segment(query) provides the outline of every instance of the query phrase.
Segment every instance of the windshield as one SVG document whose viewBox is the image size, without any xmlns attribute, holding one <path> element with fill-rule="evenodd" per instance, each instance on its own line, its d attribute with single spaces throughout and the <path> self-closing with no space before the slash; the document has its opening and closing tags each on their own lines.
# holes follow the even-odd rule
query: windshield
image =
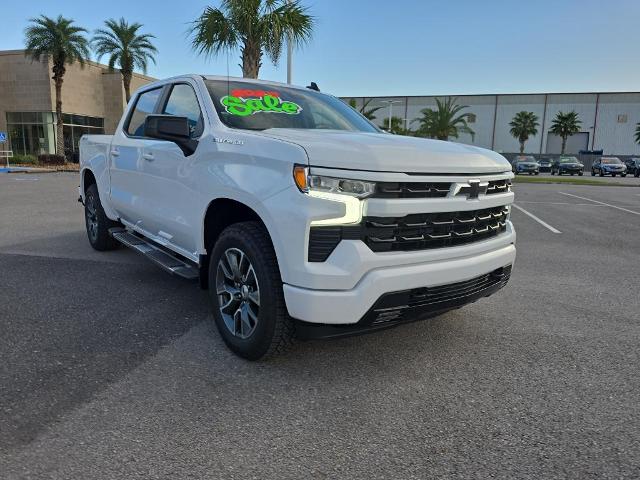
<svg viewBox="0 0 640 480">
<path fill-rule="evenodd" d="M 602 158 L 601 161 L 601 163 L 606 164 L 621 164 L 621 161 L 617 158 Z"/>
<path fill-rule="evenodd" d="M 578 163 L 578 161 L 576 157 L 562 157 L 564 158 L 560 158 L 560 163 Z"/>
<path fill-rule="evenodd" d="M 343 130 L 376 133 L 382 133 L 354 109 L 337 98 L 314 91 L 287 87 L 278 85 L 259 84 L 239 81 L 207 80 L 205 82 L 221 121 L 226 125 L 233 128 L 253 130 L 263 130 L 273 128 L 320 129 Z"/>
</svg>

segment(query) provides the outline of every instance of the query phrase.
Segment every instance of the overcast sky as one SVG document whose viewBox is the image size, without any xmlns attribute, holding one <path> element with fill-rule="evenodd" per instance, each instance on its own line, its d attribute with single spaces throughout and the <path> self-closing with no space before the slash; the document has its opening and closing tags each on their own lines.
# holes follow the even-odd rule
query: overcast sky
<svg viewBox="0 0 640 480">
<path fill-rule="evenodd" d="M 303 0 L 318 21 L 313 41 L 302 50 L 296 52 L 294 60 L 294 83 L 305 84 L 315 80 L 321 89 L 342 96 L 462 94 L 479 93 L 617 91 L 640 91 L 640 54 L 638 50 L 640 22 L 640 0 L 458 0 L 454 1 L 408 0 Z M 144 24 L 144 31 L 157 35 L 158 66 L 151 66 L 148 75 L 163 77 L 184 73 L 227 74 L 227 55 L 209 60 L 192 53 L 186 33 L 189 22 L 196 18 L 207 4 L 217 6 L 219 1 L 119 0 L 98 1 L 56 0 L 30 0 L 23 2 L 10 1 L 2 8 L 0 50 L 23 48 L 23 32 L 29 18 L 40 14 L 69 16 L 90 30 L 100 27 L 104 19 L 121 16 Z M 265 58 L 260 77 L 277 81 L 286 81 L 286 62 L 284 57 L 278 69 Z M 240 76 L 238 52 L 231 52 L 228 64 L 231 75 Z"/>
</svg>

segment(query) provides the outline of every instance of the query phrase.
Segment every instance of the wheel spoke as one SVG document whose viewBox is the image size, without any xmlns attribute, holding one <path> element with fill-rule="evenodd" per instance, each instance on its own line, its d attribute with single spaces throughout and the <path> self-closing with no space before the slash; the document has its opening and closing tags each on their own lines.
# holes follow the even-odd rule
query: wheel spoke
<svg viewBox="0 0 640 480">
<path fill-rule="evenodd" d="M 232 274 L 234 280 L 240 280 L 240 273 L 239 269 L 238 260 L 234 254 L 228 249 L 225 253 L 226 258 Z"/>
<path fill-rule="evenodd" d="M 222 305 L 220 307 L 221 312 L 225 314 L 230 315 L 235 311 L 238 309 L 239 300 L 237 299 L 232 295 L 231 295 L 227 301 Z"/>
<path fill-rule="evenodd" d="M 248 293 L 248 299 L 258 307 L 260 307 L 260 295 L 259 290 L 254 290 Z"/>
<path fill-rule="evenodd" d="M 243 327 L 243 336 L 244 334 L 244 329 L 246 326 L 246 332 L 250 332 L 253 328 L 249 317 L 249 309 L 247 304 L 243 304 L 240 308 L 241 314 L 241 319 Z"/>
</svg>

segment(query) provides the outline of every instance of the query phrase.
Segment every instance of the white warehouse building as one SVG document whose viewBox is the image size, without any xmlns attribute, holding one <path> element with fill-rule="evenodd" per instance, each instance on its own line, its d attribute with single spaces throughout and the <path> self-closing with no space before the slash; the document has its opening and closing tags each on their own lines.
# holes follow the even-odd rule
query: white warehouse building
<svg viewBox="0 0 640 480">
<path fill-rule="evenodd" d="M 634 137 L 636 126 L 640 121 L 640 92 L 624 93 L 564 93 L 530 94 L 466 95 L 455 96 L 457 104 L 469 106 L 462 112 L 473 114 L 469 125 L 475 133 L 473 138 L 468 134 L 463 134 L 455 141 L 491 149 L 503 153 L 519 152 L 519 143 L 509 132 L 509 123 L 518 111 L 532 111 L 538 116 L 540 125 L 537 135 L 529 139 L 525 146 L 525 153 L 538 154 L 560 154 L 561 140 L 548 132 L 554 118 L 558 112 L 576 111 L 582 123 L 580 132 L 569 139 L 567 145 L 567 153 L 577 154 L 580 150 L 601 150 L 608 155 L 640 155 L 640 145 L 636 144 Z M 448 96 L 401 96 L 397 97 L 343 97 L 344 101 L 355 100 L 357 110 L 366 105 L 366 111 L 381 106 L 375 113 L 374 123 L 384 128 L 388 123 L 390 102 L 393 116 L 401 118 L 405 126 L 414 130 L 419 126 L 412 122 L 419 117 L 422 109 L 436 107 L 435 98 L 443 99 Z"/>
</svg>

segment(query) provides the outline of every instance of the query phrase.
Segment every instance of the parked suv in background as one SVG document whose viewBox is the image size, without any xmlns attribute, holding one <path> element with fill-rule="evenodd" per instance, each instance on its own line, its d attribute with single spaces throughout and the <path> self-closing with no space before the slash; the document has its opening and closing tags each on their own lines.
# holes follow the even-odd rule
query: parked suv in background
<svg viewBox="0 0 640 480">
<path fill-rule="evenodd" d="M 595 161 L 592 167 L 591 172 L 592 176 L 599 175 L 599 176 L 610 175 L 614 177 L 619 174 L 620 176 L 625 177 L 627 173 L 627 168 L 623 162 L 619 158 L 615 157 L 602 157 Z"/>
<path fill-rule="evenodd" d="M 583 175 L 584 165 L 580 163 L 576 157 L 572 156 L 562 156 L 555 160 L 551 168 L 551 175 L 558 174 L 556 175 L 568 174 L 573 175 L 577 174 L 581 177 Z"/>
<path fill-rule="evenodd" d="M 627 173 L 629 174 L 633 174 L 635 178 L 640 176 L 640 158 L 629 158 L 624 161 L 625 165 L 627 168 Z"/>
<path fill-rule="evenodd" d="M 540 165 L 533 156 L 517 156 L 512 165 L 512 169 L 515 174 L 526 173 L 538 175 L 540 170 Z"/>
</svg>

